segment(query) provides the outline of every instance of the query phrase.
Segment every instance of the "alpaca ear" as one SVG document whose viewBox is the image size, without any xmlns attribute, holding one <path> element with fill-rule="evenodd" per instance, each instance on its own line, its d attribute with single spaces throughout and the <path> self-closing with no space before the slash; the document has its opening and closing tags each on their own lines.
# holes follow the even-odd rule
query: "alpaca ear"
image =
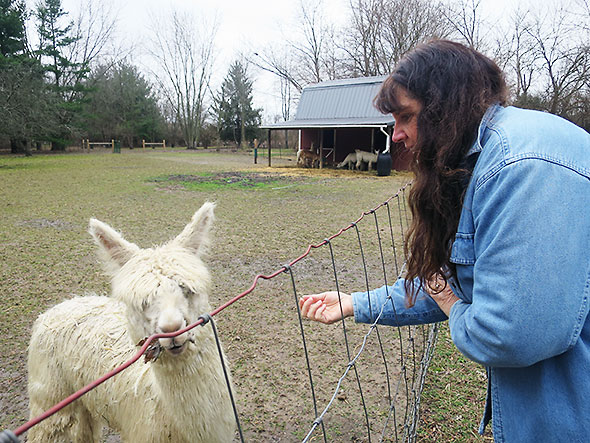
<svg viewBox="0 0 590 443">
<path fill-rule="evenodd" d="M 141 249 L 138 246 L 125 240 L 119 233 L 106 224 L 96 219 L 90 219 L 89 226 L 89 231 L 95 242 L 99 247 L 99 254 L 108 272 L 112 273 L 117 271 L 121 267 L 137 252 Z"/>
<path fill-rule="evenodd" d="M 209 241 L 209 234 L 214 218 L 215 203 L 211 202 L 206 202 L 193 216 L 191 221 L 174 240 L 174 243 L 180 246 L 191 250 L 198 255 L 202 254 L 207 248 Z"/>
</svg>

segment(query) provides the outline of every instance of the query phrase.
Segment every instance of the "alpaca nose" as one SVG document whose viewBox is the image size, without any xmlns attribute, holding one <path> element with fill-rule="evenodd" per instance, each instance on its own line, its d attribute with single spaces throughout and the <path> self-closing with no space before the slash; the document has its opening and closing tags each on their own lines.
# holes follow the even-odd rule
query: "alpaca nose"
<svg viewBox="0 0 590 443">
<path fill-rule="evenodd" d="M 161 332 L 166 333 L 174 332 L 182 328 L 184 323 L 182 315 L 178 312 L 168 311 L 164 311 L 160 317 L 158 323 L 158 327 Z"/>
<path fill-rule="evenodd" d="M 167 310 L 162 313 L 158 322 L 158 330 L 162 333 L 172 333 L 178 331 L 186 326 L 183 315 L 179 311 Z M 168 338 L 159 338 L 160 345 L 161 345 L 175 355 L 182 352 L 183 346 L 189 338 L 188 333 L 184 333 L 177 336 Z"/>
<path fill-rule="evenodd" d="M 175 323 L 167 323 L 163 324 L 158 328 L 160 329 L 162 333 L 168 333 L 177 331 L 182 328 L 182 323 L 178 322 L 173 322 Z"/>
</svg>

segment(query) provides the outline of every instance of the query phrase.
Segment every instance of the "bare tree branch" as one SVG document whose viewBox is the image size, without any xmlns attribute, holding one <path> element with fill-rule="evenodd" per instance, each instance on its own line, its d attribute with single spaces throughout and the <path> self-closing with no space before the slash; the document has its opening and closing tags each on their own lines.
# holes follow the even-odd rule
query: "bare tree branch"
<svg viewBox="0 0 590 443">
<path fill-rule="evenodd" d="M 159 18 L 152 18 L 153 25 L 158 31 L 154 35 L 149 52 L 156 62 L 157 68 L 152 71 L 166 100 L 173 111 L 175 119 L 180 128 L 188 148 L 196 148 L 206 114 L 205 104 L 214 62 L 215 37 L 219 24 L 216 17 L 209 22 L 203 18 L 200 25 L 195 25 L 196 19 L 189 14 L 174 11 L 164 24 Z"/>
</svg>

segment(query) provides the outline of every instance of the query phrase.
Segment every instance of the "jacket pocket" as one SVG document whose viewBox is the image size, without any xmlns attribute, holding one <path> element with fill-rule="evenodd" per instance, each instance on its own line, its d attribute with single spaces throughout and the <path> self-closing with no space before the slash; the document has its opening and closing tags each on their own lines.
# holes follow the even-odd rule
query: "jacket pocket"
<svg viewBox="0 0 590 443">
<path fill-rule="evenodd" d="M 452 245 L 450 261 L 453 263 L 461 265 L 474 265 L 475 261 L 474 242 L 474 234 L 468 234 L 456 233 L 455 240 Z"/>
</svg>

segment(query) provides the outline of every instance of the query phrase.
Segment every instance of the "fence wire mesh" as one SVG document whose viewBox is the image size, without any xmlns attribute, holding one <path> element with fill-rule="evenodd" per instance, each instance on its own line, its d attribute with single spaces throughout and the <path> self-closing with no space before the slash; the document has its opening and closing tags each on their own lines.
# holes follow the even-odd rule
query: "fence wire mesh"
<svg viewBox="0 0 590 443">
<path fill-rule="evenodd" d="M 333 385 L 318 387 L 314 380 L 314 373 L 321 374 L 327 369 L 320 363 L 315 367 L 311 364 L 304 324 L 298 311 L 303 346 L 310 383 L 310 392 L 315 416 L 302 442 L 307 442 L 320 437 L 325 441 L 341 439 L 344 433 L 352 441 L 415 441 L 419 414 L 420 396 L 437 335 L 437 326 L 379 327 L 378 323 L 387 304 L 392 303 L 391 293 L 382 306 L 371 306 L 369 301 L 369 309 L 377 313 L 375 323 L 363 327 L 347 328 L 348 320 L 341 322 L 343 354 L 344 358 L 340 363 L 329 362 L 330 366 L 340 368 L 341 374 Z M 352 287 L 360 280 L 364 284 L 356 289 L 368 291 L 376 286 L 389 285 L 404 275 L 403 239 L 409 221 L 404 189 L 378 207 L 365 213 L 355 222 L 320 244 L 329 250 L 328 259 L 333 276 L 331 286 L 340 294 L 342 283 Z M 349 272 L 338 265 L 338 251 L 355 251 L 356 247 L 361 277 L 351 278 Z M 296 275 L 297 265 L 285 267 L 291 278 L 295 300 L 298 301 Z M 309 328 L 319 329 L 327 326 L 308 324 Z M 345 423 L 337 418 L 348 417 Z M 323 403 L 317 400 L 323 396 Z"/>
</svg>

